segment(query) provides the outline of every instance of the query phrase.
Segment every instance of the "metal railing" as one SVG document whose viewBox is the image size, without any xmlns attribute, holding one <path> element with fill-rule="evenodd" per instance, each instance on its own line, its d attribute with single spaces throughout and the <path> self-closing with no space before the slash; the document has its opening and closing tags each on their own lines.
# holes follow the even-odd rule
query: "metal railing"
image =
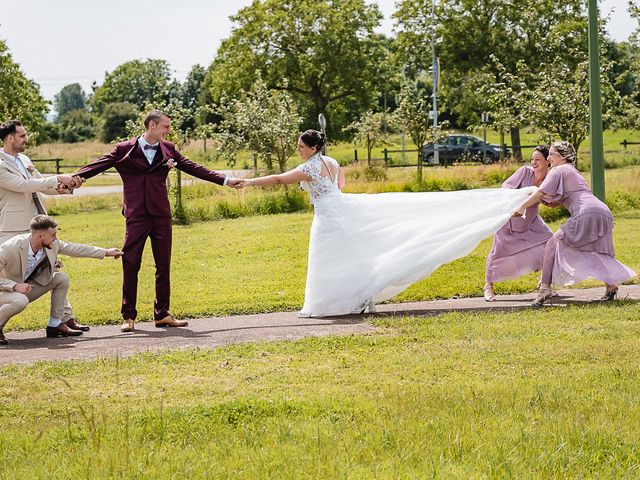
<svg viewBox="0 0 640 480">
<path fill-rule="evenodd" d="M 52 172 L 58 175 L 63 174 L 63 169 L 72 170 L 76 170 L 82 168 L 87 164 L 78 165 L 64 164 L 64 159 L 60 158 L 54 158 L 50 159 L 34 159 L 30 160 L 35 164 L 40 163 L 48 164 L 55 163 L 55 172 Z M 43 173 L 53 173 L 47 171 Z"/>
<path fill-rule="evenodd" d="M 623 146 L 626 151 L 628 145 L 640 145 L 640 142 L 628 141 L 625 138 L 622 143 L 621 141 L 620 144 L 620 145 L 624 145 Z"/>
</svg>

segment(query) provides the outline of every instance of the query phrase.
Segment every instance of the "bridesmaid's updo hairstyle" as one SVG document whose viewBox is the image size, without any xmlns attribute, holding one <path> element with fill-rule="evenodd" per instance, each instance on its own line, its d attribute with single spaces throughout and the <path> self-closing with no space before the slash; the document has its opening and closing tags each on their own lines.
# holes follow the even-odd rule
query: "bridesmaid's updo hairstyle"
<svg viewBox="0 0 640 480">
<path fill-rule="evenodd" d="M 326 135 L 323 133 L 313 129 L 309 129 L 300 135 L 300 138 L 305 145 L 310 148 L 315 148 L 316 152 L 322 150 L 326 143 Z"/>
<path fill-rule="evenodd" d="M 577 154 L 575 149 L 572 144 L 566 141 L 559 141 L 551 144 L 551 148 L 553 148 L 566 162 L 571 164 L 575 166 L 577 158 Z"/>
<path fill-rule="evenodd" d="M 548 160 L 549 152 L 550 148 L 546 145 L 539 145 L 535 147 L 534 152 L 538 152 L 542 154 L 546 160 L 547 158 Z"/>
</svg>

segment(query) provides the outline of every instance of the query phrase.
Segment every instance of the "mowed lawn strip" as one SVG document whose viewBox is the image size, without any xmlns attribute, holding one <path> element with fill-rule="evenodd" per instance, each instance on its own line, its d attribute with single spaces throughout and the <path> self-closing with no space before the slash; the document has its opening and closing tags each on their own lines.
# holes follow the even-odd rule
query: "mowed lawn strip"
<svg viewBox="0 0 640 480">
<path fill-rule="evenodd" d="M 141 478 L 505 478 L 636 478 L 640 475 L 638 441 L 640 426 L 640 303 L 617 303 L 507 313 L 453 314 L 422 318 L 391 318 L 376 322 L 380 330 L 370 335 L 239 345 L 210 350 L 190 350 L 84 362 L 42 363 L 29 366 L 12 366 L 0 368 L 0 461 L 2 478 Z"/>
</svg>

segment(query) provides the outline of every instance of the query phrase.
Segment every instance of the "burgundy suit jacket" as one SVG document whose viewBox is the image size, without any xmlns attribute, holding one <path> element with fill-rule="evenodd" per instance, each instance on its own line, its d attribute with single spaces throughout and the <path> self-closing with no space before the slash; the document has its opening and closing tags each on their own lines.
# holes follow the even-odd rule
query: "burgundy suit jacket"
<svg viewBox="0 0 640 480">
<path fill-rule="evenodd" d="M 112 167 L 116 169 L 122 178 L 124 194 L 123 199 L 124 204 L 123 213 L 124 217 L 132 217 L 142 215 L 171 216 L 170 206 L 166 184 L 166 179 L 170 170 L 167 163 L 170 158 L 174 160 L 177 169 L 194 176 L 223 186 L 225 175 L 208 169 L 187 159 L 178 152 L 173 144 L 167 141 L 161 141 L 153 162 L 151 166 L 138 143 L 138 139 L 134 138 L 117 144 L 110 153 L 80 169 L 76 174 L 86 179 L 90 178 Z"/>
</svg>

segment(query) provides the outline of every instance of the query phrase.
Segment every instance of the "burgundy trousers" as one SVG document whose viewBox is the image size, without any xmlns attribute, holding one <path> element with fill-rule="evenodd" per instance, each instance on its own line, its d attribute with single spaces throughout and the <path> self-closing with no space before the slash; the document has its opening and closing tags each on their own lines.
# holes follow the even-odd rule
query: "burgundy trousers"
<svg viewBox="0 0 640 480">
<path fill-rule="evenodd" d="M 137 299 L 138 275 L 141 265 L 142 255 L 147 238 L 150 238 L 156 271 L 155 281 L 154 319 L 159 320 L 169 315 L 170 297 L 170 267 L 172 240 L 172 228 L 171 217 L 143 215 L 126 218 L 126 230 L 122 261 L 123 269 L 123 283 L 121 312 L 123 319 L 130 319 L 135 320 L 137 315 L 136 305 Z"/>
</svg>

